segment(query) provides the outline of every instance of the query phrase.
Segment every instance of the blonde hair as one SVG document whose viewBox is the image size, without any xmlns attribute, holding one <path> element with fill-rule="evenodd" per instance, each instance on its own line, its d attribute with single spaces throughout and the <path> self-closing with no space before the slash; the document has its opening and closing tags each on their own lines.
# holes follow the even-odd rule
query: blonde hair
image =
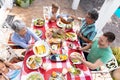
<svg viewBox="0 0 120 80">
<path fill-rule="evenodd" d="M 59 7 L 57 3 L 52 3 L 52 8 L 60 9 L 59 8 Z"/>
</svg>

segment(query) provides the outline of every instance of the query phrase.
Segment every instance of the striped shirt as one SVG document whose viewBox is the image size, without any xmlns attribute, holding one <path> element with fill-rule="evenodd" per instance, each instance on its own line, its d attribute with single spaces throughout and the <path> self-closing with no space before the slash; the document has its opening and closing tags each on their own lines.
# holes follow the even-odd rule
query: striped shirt
<svg viewBox="0 0 120 80">
<path fill-rule="evenodd" d="M 87 25 L 85 19 L 83 17 L 82 22 L 81 28 L 79 32 L 85 37 L 90 40 L 93 40 L 95 36 L 97 33 L 95 29 L 95 24 L 94 23 L 89 25 Z M 81 38 L 80 41 L 81 39 L 84 44 L 85 42 L 85 40 L 84 42 Z"/>
</svg>

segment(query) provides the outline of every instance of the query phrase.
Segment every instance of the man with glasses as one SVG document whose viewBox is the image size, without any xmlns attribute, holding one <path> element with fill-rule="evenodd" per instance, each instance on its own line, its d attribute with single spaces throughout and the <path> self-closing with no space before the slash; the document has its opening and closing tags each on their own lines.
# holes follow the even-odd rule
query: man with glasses
<svg viewBox="0 0 120 80">
<path fill-rule="evenodd" d="M 95 26 L 95 22 L 98 18 L 99 15 L 97 11 L 93 9 L 93 10 L 88 11 L 85 17 L 86 18 L 81 18 L 73 16 L 72 15 L 73 18 L 81 21 L 82 23 L 80 27 L 80 30 L 76 32 L 78 37 L 78 39 L 80 42 L 80 43 L 82 47 L 84 43 L 91 43 L 97 33 L 96 30 Z"/>
</svg>

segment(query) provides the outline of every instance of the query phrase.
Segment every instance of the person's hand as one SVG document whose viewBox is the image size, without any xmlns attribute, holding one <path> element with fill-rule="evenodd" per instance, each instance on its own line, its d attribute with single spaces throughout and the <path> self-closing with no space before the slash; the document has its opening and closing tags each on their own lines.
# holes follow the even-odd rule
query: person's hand
<svg viewBox="0 0 120 80">
<path fill-rule="evenodd" d="M 81 51 L 82 49 L 78 46 L 77 45 L 76 49 Z"/>
<path fill-rule="evenodd" d="M 21 67 L 17 65 L 13 64 L 13 69 L 21 69 Z"/>
<path fill-rule="evenodd" d="M 78 35 L 81 39 L 82 35 L 79 31 L 78 31 L 76 31 L 77 37 Z"/>
<path fill-rule="evenodd" d="M 83 59 L 82 55 L 78 54 L 74 54 L 70 56 L 70 59 L 77 59 L 81 61 L 82 59 L 83 61 Z"/>
<path fill-rule="evenodd" d="M 82 35 L 80 32 L 78 35 L 81 39 Z"/>
<path fill-rule="evenodd" d="M 28 46 L 28 50 L 29 49 L 33 48 L 34 44 L 31 44 Z"/>
</svg>

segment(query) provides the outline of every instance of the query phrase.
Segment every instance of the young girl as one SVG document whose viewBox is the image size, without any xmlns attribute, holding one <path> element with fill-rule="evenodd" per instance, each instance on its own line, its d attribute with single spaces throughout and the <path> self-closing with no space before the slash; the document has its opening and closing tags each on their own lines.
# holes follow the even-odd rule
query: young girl
<svg viewBox="0 0 120 80">
<path fill-rule="evenodd" d="M 59 15 L 59 11 L 58 13 L 59 7 L 56 3 L 53 3 L 52 6 L 52 8 L 49 14 L 49 21 L 53 21 L 52 22 L 57 20 L 57 19 Z"/>
<path fill-rule="evenodd" d="M 0 80 L 10 80 L 8 79 L 13 80 L 20 80 L 20 77 L 21 67 L 14 64 L 12 64 L 8 62 L 4 61 L 0 59 L 0 72 L 2 76 L 1 75 Z"/>
</svg>

